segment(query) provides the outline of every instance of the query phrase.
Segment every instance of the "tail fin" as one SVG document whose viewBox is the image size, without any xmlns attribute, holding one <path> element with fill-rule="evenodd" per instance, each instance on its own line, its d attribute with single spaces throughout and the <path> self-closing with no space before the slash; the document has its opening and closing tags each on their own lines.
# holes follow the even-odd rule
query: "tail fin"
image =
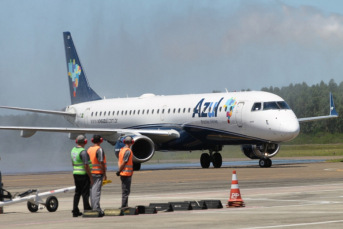
<svg viewBox="0 0 343 229">
<path fill-rule="evenodd" d="M 87 79 L 86 74 L 82 66 L 80 61 L 75 47 L 70 32 L 63 32 L 64 39 L 65 49 L 67 65 L 68 77 L 71 99 L 71 104 L 75 104 L 84 102 L 97 100 L 101 100 L 100 96 L 90 87 Z"/>
</svg>

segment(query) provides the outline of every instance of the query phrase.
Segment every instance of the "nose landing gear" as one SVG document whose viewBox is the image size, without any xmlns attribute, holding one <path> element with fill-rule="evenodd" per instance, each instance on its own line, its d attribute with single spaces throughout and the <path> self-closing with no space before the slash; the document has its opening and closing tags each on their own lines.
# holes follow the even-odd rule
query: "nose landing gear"
<svg viewBox="0 0 343 229">
<path fill-rule="evenodd" d="M 216 150 L 214 154 L 212 149 L 211 151 L 210 149 L 209 153 L 204 153 L 202 154 L 200 159 L 200 163 L 203 169 L 204 168 L 209 168 L 211 161 L 212 163 L 214 168 L 220 168 L 222 165 L 222 158 L 221 154 L 217 151 Z"/>
<path fill-rule="evenodd" d="M 260 159 L 259 162 L 259 166 L 262 167 L 271 167 L 272 166 L 272 162 L 271 159 L 267 158 L 263 159 Z"/>
</svg>

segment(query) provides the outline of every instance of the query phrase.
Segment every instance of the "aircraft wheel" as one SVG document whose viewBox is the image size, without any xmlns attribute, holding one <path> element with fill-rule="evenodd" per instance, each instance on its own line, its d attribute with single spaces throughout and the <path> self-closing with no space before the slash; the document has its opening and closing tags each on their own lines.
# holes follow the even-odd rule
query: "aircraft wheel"
<svg viewBox="0 0 343 229">
<path fill-rule="evenodd" d="M 28 210 L 31 212 L 37 212 L 38 210 L 38 205 L 34 204 L 29 201 L 27 203 Z"/>
<path fill-rule="evenodd" d="M 271 167 L 272 165 L 272 160 L 268 158 L 267 160 L 266 158 L 266 167 Z"/>
<path fill-rule="evenodd" d="M 46 207 L 49 212 L 55 212 L 57 210 L 58 206 L 58 201 L 56 197 L 55 196 L 51 196 L 47 198 L 46 203 Z"/>
<path fill-rule="evenodd" d="M 216 168 L 220 168 L 222 165 L 222 157 L 220 153 L 214 153 L 213 156 L 213 162 L 212 162 L 214 167 Z"/>
<path fill-rule="evenodd" d="M 141 163 L 133 163 L 133 170 L 135 171 L 139 171 L 141 168 Z"/>
<path fill-rule="evenodd" d="M 202 168 L 209 168 L 210 164 L 210 155 L 207 153 L 203 153 L 201 156 L 200 161 L 200 165 L 201 163 Z"/>
<path fill-rule="evenodd" d="M 266 160 L 264 159 L 260 159 L 259 162 L 259 166 L 262 167 L 266 167 Z"/>
</svg>

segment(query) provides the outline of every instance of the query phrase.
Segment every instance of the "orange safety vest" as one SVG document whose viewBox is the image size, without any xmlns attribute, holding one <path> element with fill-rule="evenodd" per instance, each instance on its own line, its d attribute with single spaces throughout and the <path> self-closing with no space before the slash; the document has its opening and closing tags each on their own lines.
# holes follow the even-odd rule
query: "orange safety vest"
<svg viewBox="0 0 343 229">
<path fill-rule="evenodd" d="M 133 163 L 132 158 L 133 154 L 130 148 L 122 147 L 119 153 L 118 167 L 120 167 L 120 166 L 123 162 L 124 155 L 127 150 L 131 151 L 130 152 L 129 160 L 126 163 L 124 168 L 120 173 L 121 176 L 132 176 L 133 174 Z"/>
<path fill-rule="evenodd" d="M 90 159 L 91 161 L 93 166 L 92 169 L 92 174 L 103 174 L 103 172 L 100 166 L 100 163 L 97 158 L 96 155 L 97 150 L 101 147 L 99 146 L 91 146 L 87 151 L 88 155 L 89 153 Z M 105 170 L 107 170 L 106 157 L 104 154 L 104 161 L 103 161 L 105 166 Z"/>
</svg>

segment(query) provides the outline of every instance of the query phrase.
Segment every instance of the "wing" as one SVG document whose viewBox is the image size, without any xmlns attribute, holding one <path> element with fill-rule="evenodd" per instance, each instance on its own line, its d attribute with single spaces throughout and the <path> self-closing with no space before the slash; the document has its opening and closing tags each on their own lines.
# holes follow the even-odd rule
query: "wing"
<svg viewBox="0 0 343 229">
<path fill-rule="evenodd" d="M 52 114 L 57 115 L 70 116 L 75 117 L 76 115 L 76 113 L 75 113 L 60 111 L 43 110 L 39 109 L 23 108 L 16 107 L 0 106 L 0 108 L 16 110 L 27 111 L 38 113 Z"/>
<path fill-rule="evenodd" d="M 309 117 L 305 118 L 300 118 L 298 119 L 299 123 L 314 121 L 328 119 L 333 118 L 337 118 L 338 116 L 338 114 L 335 108 L 335 107 L 332 94 L 330 91 L 330 115 L 326 116 Z"/>
<path fill-rule="evenodd" d="M 71 136 L 75 136 L 79 134 L 98 134 L 102 135 L 106 137 L 106 136 L 117 139 L 121 135 L 125 134 L 140 135 L 145 135 L 152 138 L 162 137 L 165 141 L 181 137 L 178 131 L 172 129 L 168 130 L 158 130 L 136 129 L 116 129 L 94 128 L 76 128 L 42 127 L 28 127 L 6 126 L 0 126 L 0 130 L 21 130 L 21 137 L 30 137 L 34 135 L 38 131 L 47 132 L 51 132 L 68 133 L 73 135 Z"/>
</svg>

